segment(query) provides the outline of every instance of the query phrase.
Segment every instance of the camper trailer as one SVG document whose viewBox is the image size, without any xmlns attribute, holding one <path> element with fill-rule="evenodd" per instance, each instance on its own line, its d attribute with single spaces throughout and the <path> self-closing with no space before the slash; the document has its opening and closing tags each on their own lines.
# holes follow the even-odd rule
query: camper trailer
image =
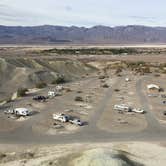
<svg viewBox="0 0 166 166">
<path fill-rule="evenodd" d="M 21 116 L 27 116 L 31 113 L 30 112 L 27 108 L 16 108 L 14 109 L 5 111 L 4 113 L 9 114 L 13 114 Z"/>
<path fill-rule="evenodd" d="M 132 109 L 128 106 L 124 104 L 119 104 L 121 105 L 114 105 L 114 110 L 123 111 L 125 111 L 130 112 L 131 110 Z"/>
</svg>

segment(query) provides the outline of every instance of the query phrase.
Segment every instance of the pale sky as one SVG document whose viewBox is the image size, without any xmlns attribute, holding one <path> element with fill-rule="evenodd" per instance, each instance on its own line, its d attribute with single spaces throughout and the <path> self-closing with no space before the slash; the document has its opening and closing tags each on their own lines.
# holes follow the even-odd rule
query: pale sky
<svg viewBox="0 0 166 166">
<path fill-rule="evenodd" d="M 78 26 L 82 26 L 89 27 L 97 25 L 113 26 L 126 25 L 136 25 L 159 26 L 166 26 L 166 0 L 0 0 L 0 25 L 21 25 L 25 26 L 40 25 L 51 25 Z"/>
</svg>

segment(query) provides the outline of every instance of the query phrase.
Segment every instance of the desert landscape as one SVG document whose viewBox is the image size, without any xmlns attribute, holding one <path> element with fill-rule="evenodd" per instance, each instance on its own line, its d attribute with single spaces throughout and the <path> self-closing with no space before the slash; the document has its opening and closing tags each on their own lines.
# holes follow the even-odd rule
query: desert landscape
<svg viewBox="0 0 166 166">
<path fill-rule="evenodd" d="M 144 47 L 142 45 L 133 47 L 132 45 L 124 46 L 83 46 L 79 45 L 67 46 L 62 45 L 46 46 L 37 46 L 1 45 L 0 54 L 0 141 L 0 165 L 30 165 L 47 165 L 68 166 L 105 165 L 128 165 L 141 166 L 146 165 L 150 166 L 154 165 L 164 166 L 166 161 L 164 156 L 165 152 L 165 132 L 166 114 L 165 110 L 166 98 L 165 88 L 166 70 L 166 61 L 165 57 L 166 49 L 164 45 Z"/>
</svg>

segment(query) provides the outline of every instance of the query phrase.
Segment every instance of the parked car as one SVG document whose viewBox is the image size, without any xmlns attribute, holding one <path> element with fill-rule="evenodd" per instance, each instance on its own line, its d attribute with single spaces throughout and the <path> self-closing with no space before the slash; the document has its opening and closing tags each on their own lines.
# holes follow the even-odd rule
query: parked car
<svg viewBox="0 0 166 166">
<path fill-rule="evenodd" d="M 134 108 L 132 111 L 136 113 L 139 113 L 144 114 L 146 112 L 142 109 L 138 108 L 139 109 Z"/>
<path fill-rule="evenodd" d="M 35 96 L 34 95 L 33 100 L 38 101 L 42 101 L 42 102 L 46 101 L 47 97 L 43 96 Z"/>
<path fill-rule="evenodd" d="M 83 122 L 80 121 L 82 120 L 76 119 L 72 119 L 68 121 L 71 123 L 79 126 L 83 126 Z"/>
</svg>

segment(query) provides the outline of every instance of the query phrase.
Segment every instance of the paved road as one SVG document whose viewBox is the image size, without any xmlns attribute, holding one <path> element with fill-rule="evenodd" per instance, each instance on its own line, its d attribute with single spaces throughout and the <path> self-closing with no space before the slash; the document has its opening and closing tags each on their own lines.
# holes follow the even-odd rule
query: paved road
<svg viewBox="0 0 166 166">
<path fill-rule="evenodd" d="M 98 129 L 96 125 L 101 115 L 106 109 L 107 104 L 111 101 L 113 87 L 109 88 L 107 92 L 105 94 L 98 106 L 95 113 L 91 118 L 91 123 L 90 125 L 75 133 L 71 134 L 64 134 L 52 136 L 41 135 L 31 132 L 31 128 L 32 124 L 27 125 L 23 125 L 22 127 L 15 131 L 3 133 L 1 131 L 0 136 L 0 142 L 3 143 L 13 143 L 22 144 L 26 143 L 33 144 L 55 144 L 74 143 L 79 142 L 77 143 L 86 142 L 100 142 L 121 141 L 165 141 L 166 135 L 166 128 L 162 127 L 156 119 L 152 112 L 150 111 L 146 97 L 142 91 L 141 92 L 142 86 L 142 80 L 139 80 L 136 85 L 136 87 L 137 93 L 140 99 L 142 106 L 147 112 L 145 115 L 148 125 L 146 129 L 142 131 L 136 132 L 114 133 L 109 132 Z M 123 78 L 120 78 L 117 83 L 116 86 L 118 85 Z M 147 78 L 142 78 L 145 79 Z"/>
</svg>

